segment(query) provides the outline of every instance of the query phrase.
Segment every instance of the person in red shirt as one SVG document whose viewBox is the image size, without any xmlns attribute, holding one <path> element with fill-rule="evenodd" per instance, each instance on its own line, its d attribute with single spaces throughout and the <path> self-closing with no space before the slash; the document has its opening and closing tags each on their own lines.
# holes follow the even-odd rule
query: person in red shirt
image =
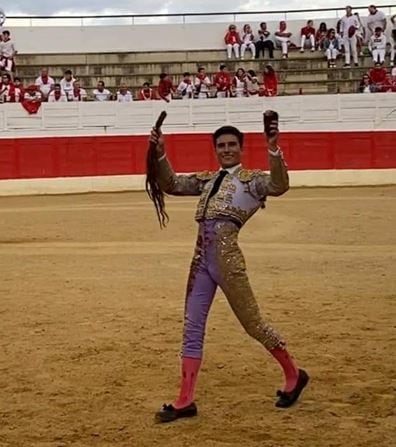
<svg viewBox="0 0 396 447">
<path fill-rule="evenodd" d="M 304 54 L 304 51 L 306 40 L 309 40 L 311 45 L 311 51 L 314 52 L 315 50 L 315 29 L 313 26 L 313 22 L 312 20 L 308 20 L 307 25 L 301 29 L 301 47 L 300 52 Z"/>
<path fill-rule="evenodd" d="M 323 50 L 324 48 L 324 42 L 327 37 L 328 33 L 327 26 L 325 22 L 321 22 L 319 28 L 316 33 L 315 38 L 315 44 L 317 49 L 319 50 Z"/>
<path fill-rule="evenodd" d="M 142 87 L 142 88 L 139 92 L 138 96 L 138 100 L 145 101 L 153 100 L 157 99 L 154 89 L 151 88 L 149 82 L 145 82 Z"/>
<path fill-rule="evenodd" d="M 277 96 L 278 90 L 278 83 L 277 76 L 271 64 L 269 64 L 265 66 L 263 74 L 263 85 L 264 89 L 263 92 L 264 96 L 270 96 L 268 97 Z"/>
<path fill-rule="evenodd" d="M 231 77 L 229 73 L 225 64 L 220 64 L 220 71 L 216 73 L 213 79 L 214 84 L 217 90 L 216 93 L 216 97 L 219 98 L 232 97 L 231 88 Z"/>
<path fill-rule="evenodd" d="M 171 79 L 167 73 L 161 73 L 160 75 L 160 79 L 158 87 L 158 94 L 160 98 L 169 103 L 172 99 L 173 97 L 173 93 L 175 92 L 175 88 Z"/>
<path fill-rule="evenodd" d="M 379 66 L 377 66 L 372 68 L 369 72 L 369 76 L 371 80 L 374 85 L 377 92 L 379 92 L 383 91 L 383 89 L 387 82 L 387 78 L 388 76 L 386 68 Z"/>
<path fill-rule="evenodd" d="M 232 55 L 232 51 L 234 51 L 235 55 L 235 56 L 238 60 L 240 52 L 240 47 L 242 43 L 240 35 L 235 25 L 230 25 L 228 31 L 225 36 L 225 38 L 224 38 L 227 50 L 227 55 L 228 59 L 231 59 Z"/>
</svg>

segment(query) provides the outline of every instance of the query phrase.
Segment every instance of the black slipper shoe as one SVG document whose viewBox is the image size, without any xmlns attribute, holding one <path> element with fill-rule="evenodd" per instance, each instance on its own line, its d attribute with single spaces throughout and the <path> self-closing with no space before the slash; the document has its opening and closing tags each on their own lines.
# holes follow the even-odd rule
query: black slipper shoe
<svg viewBox="0 0 396 447">
<path fill-rule="evenodd" d="M 196 404 L 193 401 L 189 406 L 179 409 L 174 408 L 173 405 L 163 405 L 163 407 L 160 411 L 155 414 L 155 418 L 156 422 L 161 423 L 165 423 L 174 421 L 180 418 L 188 418 L 196 416 L 198 412 Z"/>
<path fill-rule="evenodd" d="M 299 375 L 296 386 L 293 390 L 289 392 L 279 391 L 276 393 L 279 398 L 275 405 L 276 407 L 281 408 L 287 408 L 293 405 L 298 399 L 303 389 L 305 388 L 309 381 L 309 377 L 305 370 L 299 369 Z"/>
</svg>

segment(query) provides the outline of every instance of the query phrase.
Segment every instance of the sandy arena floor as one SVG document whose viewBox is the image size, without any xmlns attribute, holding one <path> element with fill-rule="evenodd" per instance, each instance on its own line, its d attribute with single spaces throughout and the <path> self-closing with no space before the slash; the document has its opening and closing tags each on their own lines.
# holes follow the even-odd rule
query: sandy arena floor
<svg viewBox="0 0 396 447">
<path fill-rule="evenodd" d="M 243 332 L 222 295 L 218 294 L 209 319 L 205 360 L 196 394 L 201 416 L 162 427 L 153 423 L 153 412 L 176 394 L 185 282 L 197 230 L 193 220 L 195 199 L 170 199 L 169 206 L 172 222 L 167 230 L 160 232 L 151 206 L 144 193 L 0 199 L 0 446 L 37 447 L 91 447 L 216 446 L 259 447 L 396 446 L 396 187 L 380 188 L 297 190 L 269 202 L 267 211 L 258 213 L 241 232 L 241 245 L 246 255 L 251 281 L 265 315 L 288 340 L 290 349 L 313 378 L 299 405 L 285 412 L 274 408 L 275 392 L 282 384 L 281 373 L 274 361 Z"/>
</svg>

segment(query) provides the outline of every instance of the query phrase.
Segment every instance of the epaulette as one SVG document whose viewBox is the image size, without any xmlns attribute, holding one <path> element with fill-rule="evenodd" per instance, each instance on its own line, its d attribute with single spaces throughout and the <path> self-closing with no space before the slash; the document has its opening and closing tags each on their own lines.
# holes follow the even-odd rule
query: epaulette
<svg viewBox="0 0 396 447">
<path fill-rule="evenodd" d="M 217 172 L 215 171 L 203 171 L 198 173 L 197 172 L 196 176 L 198 180 L 206 181 L 210 180 L 215 176 Z"/>
<path fill-rule="evenodd" d="M 237 173 L 237 175 L 238 179 L 242 182 L 249 182 L 253 180 L 256 177 L 264 175 L 266 173 L 263 171 L 258 169 L 252 170 L 244 169 L 240 169 Z"/>
</svg>

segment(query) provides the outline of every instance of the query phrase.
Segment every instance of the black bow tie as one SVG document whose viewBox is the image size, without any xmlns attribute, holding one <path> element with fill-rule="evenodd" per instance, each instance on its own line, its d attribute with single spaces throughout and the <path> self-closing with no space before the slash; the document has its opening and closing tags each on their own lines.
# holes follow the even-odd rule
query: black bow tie
<svg viewBox="0 0 396 447">
<path fill-rule="evenodd" d="M 209 199 L 215 195 L 218 191 L 223 180 L 228 173 L 228 171 L 226 170 L 221 170 L 216 179 L 213 186 L 211 191 L 209 195 Z"/>
</svg>

